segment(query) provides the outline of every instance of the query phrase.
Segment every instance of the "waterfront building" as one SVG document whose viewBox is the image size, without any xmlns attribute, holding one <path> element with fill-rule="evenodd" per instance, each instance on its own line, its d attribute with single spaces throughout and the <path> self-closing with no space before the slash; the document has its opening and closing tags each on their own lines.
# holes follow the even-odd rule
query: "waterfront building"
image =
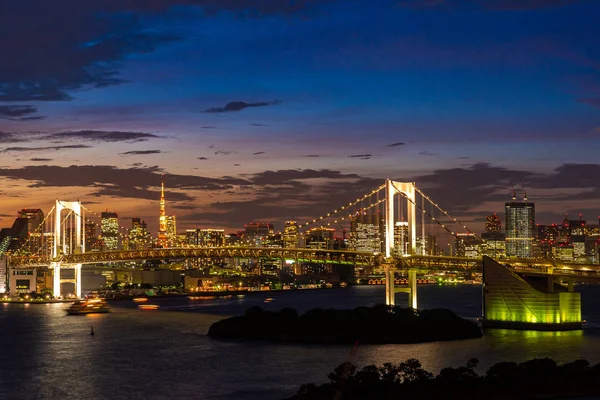
<svg viewBox="0 0 600 400">
<path fill-rule="evenodd" d="M 107 210 L 107 211 L 101 213 L 101 237 L 103 249 L 107 251 L 118 250 L 119 246 L 119 229 L 118 214 L 115 212 L 111 212 Z"/>
<path fill-rule="evenodd" d="M 299 238 L 299 234 L 298 225 L 296 221 L 286 221 L 285 224 L 283 236 L 283 247 L 290 248 L 294 248 L 298 247 Z"/>
<path fill-rule="evenodd" d="M 502 258 L 506 257 L 506 248 L 505 235 L 500 232 L 489 232 L 485 231 L 481 236 L 482 242 L 479 247 L 479 254 L 482 256 L 488 256 L 495 259 Z"/>
<path fill-rule="evenodd" d="M 574 250 L 573 245 L 562 243 L 552 248 L 553 256 L 555 259 L 566 262 L 574 262 Z"/>
<path fill-rule="evenodd" d="M 512 257 L 527 258 L 532 257 L 533 242 L 535 233 L 535 204 L 532 202 L 520 202 L 515 201 L 505 203 L 506 250 L 507 257 Z"/>
</svg>

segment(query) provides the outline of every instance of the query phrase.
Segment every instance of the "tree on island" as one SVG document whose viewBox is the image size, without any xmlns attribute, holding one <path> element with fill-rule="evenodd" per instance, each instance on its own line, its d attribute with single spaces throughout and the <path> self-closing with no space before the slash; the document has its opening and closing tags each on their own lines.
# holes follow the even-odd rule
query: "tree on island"
<svg viewBox="0 0 600 400">
<path fill-rule="evenodd" d="M 512 362 L 500 362 L 490 367 L 484 375 L 479 375 L 475 370 L 478 364 L 478 359 L 471 359 L 464 366 L 443 368 L 437 376 L 423 368 L 419 360 L 410 359 L 398 364 L 387 363 L 380 367 L 369 365 L 359 370 L 355 365 L 346 362 L 338 366 L 328 376 L 329 382 L 319 385 L 313 383 L 302 385 L 296 395 L 289 400 L 318 400 L 333 399 L 340 400 L 395 399 L 409 400 L 414 399 L 474 400 L 483 398 L 490 400 L 541 398 L 555 398 L 571 396 L 600 396 L 600 364 L 593 366 L 586 360 L 577 360 L 560 366 L 554 360 L 546 358 L 530 360 L 519 364 Z"/>
</svg>

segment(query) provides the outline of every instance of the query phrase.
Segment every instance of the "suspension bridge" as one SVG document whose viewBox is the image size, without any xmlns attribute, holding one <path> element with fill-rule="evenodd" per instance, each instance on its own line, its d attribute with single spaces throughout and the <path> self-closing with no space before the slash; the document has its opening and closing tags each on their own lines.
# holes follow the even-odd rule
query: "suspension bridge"
<svg viewBox="0 0 600 400">
<path fill-rule="evenodd" d="M 328 213 L 299 225 L 299 232 L 316 232 L 320 234 L 346 231 L 349 223 L 351 234 L 343 249 L 334 249 L 326 240 L 293 247 L 260 247 L 238 246 L 204 247 L 193 246 L 159 247 L 155 238 L 146 237 L 138 240 L 136 249 L 122 250 L 91 249 L 89 243 L 91 238 L 86 236 L 86 226 L 100 226 L 98 213 L 91 210 L 79 201 L 56 200 L 55 206 L 46 214 L 44 220 L 19 248 L 7 257 L 13 275 L 19 276 L 21 270 L 34 267 L 49 268 L 53 273 L 54 296 L 60 296 L 62 283 L 74 283 L 76 296 L 81 297 L 81 269 L 83 265 L 92 264 L 121 263 L 135 261 L 212 258 L 236 258 L 293 260 L 297 262 L 347 264 L 372 268 L 383 273 L 386 281 L 385 299 L 387 304 L 394 305 L 397 291 L 409 292 L 408 305 L 417 309 L 417 290 L 416 277 L 418 273 L 441 271 L 482 271 L 482 258 L 480 254 L 470 257 L 439 254 L 441 250 L 435 238 L 444 237 L 453 240 L 460 235 L 468 235 L 470 239 L 481 240 L 469 228 L 434 201 L 412 182 L 401 182 L 386 180 L 384 184 L 361 196 L 355 200 Z M 554 260 L 532 259 L 511 259 L 502 261 L 516 274 L 547 277 L 549 281 L 560 280 L 594 282 L 600 279 L 600 265 L 558 263 Z M 399 272 L 407 274 L 409 283 L 408 289 L 394 287 L 395 274 Z M 120 225 L 117 234 L 122 242 L 129 239 L 126 227 Z M 62 269 L 74 270 L 74 278 L 61 279 Z"/>
</svg>

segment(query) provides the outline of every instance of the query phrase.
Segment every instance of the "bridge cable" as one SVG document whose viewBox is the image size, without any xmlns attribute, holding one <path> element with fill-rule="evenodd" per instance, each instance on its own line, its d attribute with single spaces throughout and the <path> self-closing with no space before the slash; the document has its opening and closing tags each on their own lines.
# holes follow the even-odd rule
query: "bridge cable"
<svg viewBox="0 0 600 400">
<path fill-rule="evenodd" d="M 332 212 L 318 218 L 316 218 L 311 221 L 305 223 L 298 226 L 298 229 L 303 229 L 312 224 L 316 223 L 334 215 L 349 208 L 350 207 L 354 206 L 363 200 L 371 196 L 376 193 L 385 188 L 385 185 L 381 185 L 369 193 L 337 209 Z"/>
<path fill-rule="evenodd" d="M 473 234 L 473 231 L 466 226 L 466 225 L 462 223 L 452 216 L 445 210 L 443 209 L 429 197 L 423 193 L 423 191 L 418 188 L 419 187 L 414 186 L 415 190 L 420 194 L 439 210 L 456 223 L 460 225 L 461 225 L 462 228 L 466 229 L 468 233 L 472 233 L 474 237 L 480 239 L 477 235 Z"/>
</svg>

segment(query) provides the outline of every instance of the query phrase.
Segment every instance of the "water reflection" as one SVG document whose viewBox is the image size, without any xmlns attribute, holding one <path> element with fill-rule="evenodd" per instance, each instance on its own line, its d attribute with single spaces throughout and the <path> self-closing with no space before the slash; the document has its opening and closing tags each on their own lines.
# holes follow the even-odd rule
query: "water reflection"
<svg viewBox="0 0 600 400">
<path fill-rule="evenodd" d="M 523 361 L 533 358 L 551 357 L 561 363 L 587 357 L 592 363 L 600 362 L 600 326 L 588 326 L 582 331 L 554 332 L 487 330 L 484 338 L 461 341 L 439 342 L 411 345 L 360 345 L 355 355 L 350 359 L 351 346 L 308 346 L 236 341 L 224 342 L 210 339 L 205 335 L 211 323 L 225 315 L 240 314 L 253 305 L 274 309 L 290 306 L 303 310 L 318 307 L 346 308 L 379 303 L 383 295 L 382 288 L 362 288 L 305 293 L 271 293 L 226 299 L 217 298 L 208 300 L 167 299 L 147 301 L 161 305 L 159 312 L 141 312 L 133 301 L 116 303 L 110 313 L 84 316 L 66 316 L 66 304 L 38 305 L 9 304 L 1 306 L 0 319 L 4 340 L 0 342 L 0 398 L 39 399 L 102 398 L 125 399 L 199 398 L 208 399 L 279 399 L 293 394 L 303 382 L 323 382 L 334 367 L 348 359 L 359 365 L 399 362 L 411 358 L 419 358 L 427 369 L 437 373 L 442 367 L 464 365 L 471 357 L 479 358 L 482 371 L 498 361 Z M 479 287 L 436 287 L 421 290 L 420 305 L 425 308 L 451 307 L 462 315 L 478 317 L 481 305 Z M 583 295 L 584 312 L 589 321 L 600 321 L 600 310 L 591 290 Z M 193 306 L 194 312 L 162 311 L 166 309 L 188 309 Z M 93 324 L 95 332 L 93 338 L 89 333 Z M 263 303 L 267 297 L 274 298 L 270 303 Z M 398 304 L 406 299 L 399 295 Z M 586 295 L 590 306 L 586 308 Z"/>
</svg>

